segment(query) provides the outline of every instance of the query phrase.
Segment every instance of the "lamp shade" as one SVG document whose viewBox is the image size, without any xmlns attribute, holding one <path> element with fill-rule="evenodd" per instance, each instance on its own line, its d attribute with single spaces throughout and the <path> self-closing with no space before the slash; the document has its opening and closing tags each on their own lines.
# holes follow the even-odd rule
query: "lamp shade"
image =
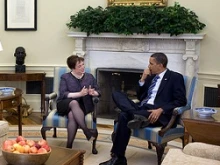
<svg viewBox="0 0 220 165">
<path fill-rule="evenodd" d="M 0 51 L 4 50 L 3 49 L 1 42 L 0 40 Z"/>
</svg>

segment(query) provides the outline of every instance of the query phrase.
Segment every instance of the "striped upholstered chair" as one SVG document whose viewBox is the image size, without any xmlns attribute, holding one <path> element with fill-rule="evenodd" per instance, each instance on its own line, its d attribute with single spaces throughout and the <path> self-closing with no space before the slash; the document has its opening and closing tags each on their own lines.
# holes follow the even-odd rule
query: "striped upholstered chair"
<svg viewBox="0 0 220 165">
<path fill-rule="evenodd" d="M 45 116 L 44 114 L 43 121 L 41 131 L 42 138 L 45 139 L 46 139 L 46 131 L 50 130 L 52 127 L 54 130 L 54 132 L 53 137 L 57 137 L 57 128 L 67 128 L 67 124 L 68 120 L 66 116 L 59 116 L 56 109 L 56 100 L 58 92 L 60 81 L 60 79 L 61 75 L 65 73 L 70 71 L 69 68 L 65 67 L 55 67 L 54 70 L 54 78 L 53 93 L 46 95 L 46 106 L 45 104 L 46 109 Z M 95 107 L 93 112 L 86 115 L 85 119 L 86 121 L 87 127 L 93 129 L 97 129 L 96 126 L 96 105 L 98 102 L 98 98 L 94 96 L 93 100 Z M 98 152 L 96 148 L 96 140 L 93 140 L 92 147 L 92 152 L 93 154 L 97 154 Z M 90 71 L 87 67 L 85 70 L 86 72 L 90 72 Z"/>
<path fill-rule="evenodd" d="M 141 129 L 133 129 L 132 132 L 132 136 L 143 139 L 148 141 L 148 148 L 152 150 L 152 143 L 156 148 L 158 162 L 158 165 L 160 165 L 162 161 L 163 153 L 164 155 L 164 150 L 168 142 L 178 138 L 181 138 L 183 147 L 185 146 L 184 137 L 184 127 L 182 122 L 180 118 L 184 111 L 192 109 L 191 108 L 191 107 L 193 96 L 194 91 L 196 83 L 196 78 L 194 77 L 188 81 L 186 80 L 190 78 L 184 77 L 187 93 L 188 94 L 187 101 L 187 105 L 183 107 L 178 107 L 173 110 L 173 114 L 171 119 L 169 123 L 166 127 L 162 129 L 161 127 L 148 127 Z M 172 128 L 172 126 L 177 119 L 178 117 L 178 124 L 176 128 Z M 117 121 L 116 119 L 114 126 L 114 130 L 116 130 L 117 126 Z M 112 139 L 114 139 L 115 131 L 112 134 Z"/>
</svg>

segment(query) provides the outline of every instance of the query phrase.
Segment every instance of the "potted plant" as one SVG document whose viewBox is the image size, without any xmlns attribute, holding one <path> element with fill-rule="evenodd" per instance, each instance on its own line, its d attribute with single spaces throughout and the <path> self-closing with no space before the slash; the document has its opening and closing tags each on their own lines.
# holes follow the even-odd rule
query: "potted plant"
<svg viewBox="0 0 220 165">
<path fill-rule="evenodd" d="M 173 35 L 177 35 L 185 33 L 193 33 L 195 34 L 204 29 L 206 25 L 198 20 L 198 16 L 192 11 L 181 6 L 177 3 L 175 3 L 174 6 L 168 6 L 163 8 L 159 8 L 154 5 L 150 6 L 115 6 L 107 7 L 104 9 L 101 7 L 93 8 L 89 6 L 87 9 L 82 9 L 75 14 L 70 16 L 70 21 L 66 24 L 68 28 L 77 28 L 81 31 L 87 33 L 87 35 L 94 34 L 98 34 L 104 32 L 111 32 L 119 34 L 131 35 L 135 33 L 140 34 L 144 34 L 155 33 L 159 34 L 164 33 L 168 33 L 172 36 Z"/>
</svg>

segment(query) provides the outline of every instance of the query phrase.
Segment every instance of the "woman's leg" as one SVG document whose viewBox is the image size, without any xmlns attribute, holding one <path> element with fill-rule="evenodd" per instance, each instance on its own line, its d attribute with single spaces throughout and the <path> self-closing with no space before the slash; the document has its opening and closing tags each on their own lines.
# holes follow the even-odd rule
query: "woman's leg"
<svg viewBox="0 0 220 165">
<path fill-rule="evenodd" d="M 85 121 L 85 116 L 83 111 L 80 107 L 78 102 L 76 100 L 72 100 L 69 105 L 70 108 L 70 112 L 72 112 L 72 116 L 74 120 L 77 125 L 78 126 L 82 129 L 87 139 L 87 140 L 91 140 L 92 135 L 93 136 L 89 129 L 87 127 Z"/>
<path fill-rule="evenodd" d="M 78 124 L 77 124 L 73 115 L 73 114 L 71 110 L 68 114 L 68 118 L 67 133 L 67 146 L 65 147 L 70 148 L 72 148 L 72 145 L 75 138 L 76 133 L 78 128 Z"/>
</svg>

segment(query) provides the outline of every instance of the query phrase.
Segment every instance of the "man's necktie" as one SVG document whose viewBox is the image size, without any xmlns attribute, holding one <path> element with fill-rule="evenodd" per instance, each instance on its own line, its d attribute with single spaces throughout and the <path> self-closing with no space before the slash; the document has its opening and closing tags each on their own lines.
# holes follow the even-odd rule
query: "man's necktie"
<svg viewBox="0 0 220 165">
<path fill-rule="evenodd" d="M 153 79 L 150 86 L 148 90 L 148 94 L 146 98 L 141 102 L 141 106 L 142 106 L 146 103 L 148 102 L 148 101 L 151 97 L 152 92 L 154 87 L 155 87 L 157 80 L 160 78 L 157 74 Z"/>
</svg>

